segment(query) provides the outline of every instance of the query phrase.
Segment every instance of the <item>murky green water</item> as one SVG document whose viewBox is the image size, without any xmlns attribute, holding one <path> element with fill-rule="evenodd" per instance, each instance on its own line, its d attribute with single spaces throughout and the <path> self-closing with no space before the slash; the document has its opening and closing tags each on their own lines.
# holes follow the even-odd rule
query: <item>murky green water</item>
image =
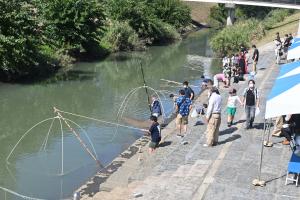
<svg viewBox="0 0 300 200">
<path fill-rule="evenodd" d="M 60 199 L 70 197 L 73 191 L 88 180 L 96 171 L 97 166 L 95 161 L 86 153 L 76 138 L 63 123 L 62 132 L 59 119 L 54 119 L 52 128 L 48 131 L 52 122 L 52 118 L 36 127 L 23 138 L 9 157 L 8 162 L 6 160 L 14 146 L 30 127 L 44 119 L 54 117 L 53 106 L 63 110 L 108 121 L 115 122 L 118 111 L 123 100 L 130 90 L 143 85 L 140 67 L 140 62 L 142 63 L 147 84 L 156 90 L 169 90 L 164 92 L 165 98 L 161 95 L 166 116 L 172 112 L 172 102 L 168 97 L 170 93 L 176 93 L 180 88 L 159 79 L 164 79 L 181 82 L 188 79 L 192 84 L 197 85 L 201 82 L 200 77 L 203 73 L 209 74 L 210 65 L 215 65 L 209 58 L 203 58 L 203 66 L 195 66 L 192 55 L 211 57 L 211 53 L 207 40 L 209 35 L 207 31 L 201 31 L 190 35 L 184 40 L 173 45 L 152 47 L 145 52 L 123 53 L 113 55 L 101 62 L 89 63 L 80 63 L 74 69 L 63 76 L 58 77 L 44 83 L 22 85 L 20 84 L 0 84 L 1 117 L 0 124 L 1 129 L 0 136 L 0 186 L 7 188 L 23 195 L 45 199 Z M 74 128 L 81 136 L 90 149 L 93 149 L 86 136 L 84 130 L 90 138 L 101 163 L 105 166 L 143 134 L 137 130 L 120 127 L 118 133 L 114 135 L 114 126 L 105 124 L 68 115 L 63 115 L 81 126 L 81 130 L 77 125 L 70 122 Z M 147 119 L 149 115 L 147 100 L 144 89 L 140 89 L 133 94 L 126 105 L 124 116 L 140 119 Z M 0 199 L 22 199 L 0 189 Z M 199 88 L 194 88 L 195 92 L 199 92 Z M 154 93 L 150 90 L 150 94 Z"/>
</svg>

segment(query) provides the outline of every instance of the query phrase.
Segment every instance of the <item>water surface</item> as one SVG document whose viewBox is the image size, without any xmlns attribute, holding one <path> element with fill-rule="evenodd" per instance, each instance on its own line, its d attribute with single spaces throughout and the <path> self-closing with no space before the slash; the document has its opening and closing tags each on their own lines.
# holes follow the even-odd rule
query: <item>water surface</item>
<svg viewBox="0 0 300 200">
<path fill-rule="evenodd" d="M 172 112 L 173 102 L 167 97 L 171 93 L 177 93 L 180 86 L 159 80 L 163 79 L 181 82 L 188 80 L 194 85 L 199 85 L 201 81 L 200 76 L 204 73 L 208 74 L 211 66 L 215 66 L 216 62 L 208 58 L 203 58 L 201 67 L 192 58 L 212 57 L 208 43 L 209 31 L 200 31 L 190 35 L 186 39 L 168 46 L 154 46 L 143 52 L 120 53 L 112 55 L 103 61 L 91 63 L 79 63 L 71 71 L 53 78 L 42 83 L 26 84 L 0 84 L 1 119 L 0 124 L 1 129 L 0 136 L 0 186 L 24 195 L 44 199 L 60 199 L 70 197 L 72 192 L 94 175 L 97 169 L 96 163 L 84 150 L 74 135 L 62 121 L 62 128 L 59 120 L 55 119 L 49 132 L 52 118 L 33 129 L 21 141 L 9 158 L 7 164 L 6 159 L 14 146 L 26 131 L 35 124 L 47 118 L 55 117 L 53 106 L 66 111 L 112 122 L 116 122 L 117 114 L 121 104 L 128 92 L 135 88 L 143 86 L 143 81 L 141 73 L 141 63 L 143 68 L 147 85 L 164 93 L 165 97 L 161 95 L 166 117 Z M 85 134 L 89 136 L 99 159 L 103 165 L 107 165 L 118 155 L 130 146 L 138 138 L 143 134 L 138 130 L 120 127 L 116 135 L 114 126 L 64 114 L 65 117 L 76 123 L 69 122 L 87 144 L 89 149 L 93 148 Z M 134 92 L 126 105 L 123 116 L 144 119 L 149 118 L 149 110 L 145 90 L 143 88 Z M 22 198 L 0 190 L 0 199 L 20 199 Z M 194 87 L 195 92 L 199 92 L 199 87 Z M 155 93 L 149 89 L 150 94 Z"/>
</svg>

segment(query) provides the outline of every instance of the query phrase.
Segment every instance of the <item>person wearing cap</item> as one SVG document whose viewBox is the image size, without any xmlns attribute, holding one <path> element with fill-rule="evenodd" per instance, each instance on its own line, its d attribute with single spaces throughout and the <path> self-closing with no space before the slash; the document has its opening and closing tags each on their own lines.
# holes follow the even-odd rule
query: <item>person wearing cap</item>
<svg viewBox="0 0 300 200">
<path fill-rule="evenodd" d="M 228 113 L 227 123 L 228 127 L 231 127 L 233 123 L 233 121 L 236 111 L 237 106 L 237 102 L 238 102 L 242 105 L 243 105 L 242 101 L 240 99 L 237 95 L 236 93 L 237 93 L 236 89 L 232 88 L 229 92 L 230 95 L 229 95 L 227 103 L 227 115 Z"/>
<path fill-rule="evenodd" d="M 218 141 L 219 133 L 219 129 L 221 122 L 221 112 L 222 98 L 217 88 L 215 87 L 214 86 L 211 90 L 210 95 L 208 106 L 205 119 L 206 119 L 207 124 L 206 135 L 206 144 L 204 144 L 204 146 L 209 147 L 216 145 L 217 145 Z"/>
</svg>

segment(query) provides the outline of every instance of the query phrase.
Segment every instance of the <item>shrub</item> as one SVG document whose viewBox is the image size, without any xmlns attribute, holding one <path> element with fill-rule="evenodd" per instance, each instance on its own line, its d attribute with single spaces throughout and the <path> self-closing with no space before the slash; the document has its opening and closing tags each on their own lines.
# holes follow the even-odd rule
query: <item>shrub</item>
<svg viewBox="0 0 300 200">
<path fill-rule="evenodd" d="M 106 0 L 106 6 L 108 9 L 109 16 L 116 21 L 127 21 L 129 25 L 133 28 L 140 38 L 145 39 L 148 43 L 160 41 L 164 41 L 169 39 L 173 39 L 177 38 L 178 34 L 176 34 L 176 27 L 181 27 L 186 25 L 191 17 L 187 17 L 189 14 L 189 10 L 178 1 L 176 0 L 159 1 L 157 0 L 152 1 L 148 0 Z"/>
<path fill-rule="evenodd" d="M 103 7 L 98 0 L 53 0 L 49 1 L 45 0 L 40 0 L 39 8 L 42 12 L 43 24 L 43 33 L 48 43 L 54 46 L 58 49 L 65 49 L 66 52 L 71 55 L 76 56 L 82 52 L 93 53 L 94 47 L 99 46 L 99 42 L 102 35 L 105 17 Z"/>
<path fill-rule="evenodd" d="M 274 8 L 268 7 L 257 6 L 243 5 L 238 5 L 236 9 L 236 13 L 235 15 L 238 19 L 245 20 L 250 18 L 261 19 L 261 20 L 265 18 L 271 10 L 275 9 Z"/>
<path fill-rule="evenodd" d="M 155 24 L 153 28 L 153 42 L 158 43 L 166 43 L 181 39 L 180 38 L 180 34 L 176 31 L 175 27 L 167 23 L 160 20 L 157 20 L 153 23 Z"/>
<path fill-rule="evenodd" d="M 0 70 L 1 78 L 5 80 L 14 79 L 13 77 L 23 76 L 27 74 L 32 70 L 38 67 L 39 63 L 42 59 L 42 56 L 39 52 L 37 46 L 41 43 L 35 16 L 35 13 L 32 5 L 16 0 L 7 1 L 5 0 L 0 0 L 1 9 L 0 14 Z"/>
<path fill-rule="evenodd" d="M 239 51 L 240 45 L 245 45 L 243 46 L 249 47 L 251 40 L 255 39 L 259 39 L 264 36 L 264 31 L 263 27 L 259 22 L 258 20 L 251 19 L 246 21 L 237 23 L 232 26 L 225 27 L 224 29 L 212 37 L 210 42 L 213 50 L 219 55 L 235 53 Z"/>
<path fill-rule="evenodd" d="M 149 4 L 152 6 L 156 16 L 164 22 L 165 22 L 173 26 L 177 29 L 179 29 L 188 26 L 191 21 L 190 8 L 179 0 L 152 0 L 148 0 Z"/>
<path fill-rule="evenodd" d="M 208 17 L 209 23 L 212 27 L 218 28 L 217 29 L 225 26 L 226 25 L 227 15 L 228 14 L 224 4 L 219 4 L 216 6 L 214 6 L 210 8 L 209 19 Z"/>
<path fill-rule="evenodd" d="M 113 51 L 126 50 L 132 50 L 136 47 L 138 46 L 139 42 L 138 36 L 136 32 L 131 28 L 128 22 L 121 22 L 113 21 L 108 28 L 104 36 L 101 41 L 101 45 L 102 45 L 109 50 L 115 52 Z"/>
</svg>

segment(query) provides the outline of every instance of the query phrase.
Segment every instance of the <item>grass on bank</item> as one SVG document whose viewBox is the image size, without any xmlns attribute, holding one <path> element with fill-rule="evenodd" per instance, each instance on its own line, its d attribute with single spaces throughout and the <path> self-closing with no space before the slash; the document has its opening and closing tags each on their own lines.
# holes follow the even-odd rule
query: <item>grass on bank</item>
<svg viewBox="0 0 300 200">
<path fill-rule="evenodd" d="M 254 43 L 258 45 L 260 41 L 271 42 L 275 37 L 275 33 L 280 32 L 282 38 L 286 34 L 292 32 L 294 33 L 297 29 L 297 25 L 295 25 L 299 22 L 295 19 L 299 19 L 299 13 L 293 10 L 285 9 L 274 9 L 267 14 L 263 19 L 258 19 L 252 18 L 245 20 L 239 20 L 232 26 L 228 26 L 219 31 L 210 39 L 210 43 L 212 48 L 216 54 L 221 56 L 225 55 L 229 55 L 233 53 L 239 52 L 241 44 L 246 47 L 250 47 Z"/>
<path fill-rule="evenodd" d="M 257 44 L 257 46 L 261 46 L 267 43 L 272 42 L 275 38 L 276 31 L 277 32 L 279 32 L 282 38 L 284 35 L 285 34 L 292 33 L 292 34 L 296 33 L 297 34 L 299 23 L 300 17 L 300 13 L 299 11 L 296 13 L 292 14 L 292 15 L 285 18 L 282 22 L 278 23 L 269 30 L 265 32 L 265 36 L 261 39 L 257 41 L 253 40 L 255 41 L 252 42 Z"/>
</svg>

